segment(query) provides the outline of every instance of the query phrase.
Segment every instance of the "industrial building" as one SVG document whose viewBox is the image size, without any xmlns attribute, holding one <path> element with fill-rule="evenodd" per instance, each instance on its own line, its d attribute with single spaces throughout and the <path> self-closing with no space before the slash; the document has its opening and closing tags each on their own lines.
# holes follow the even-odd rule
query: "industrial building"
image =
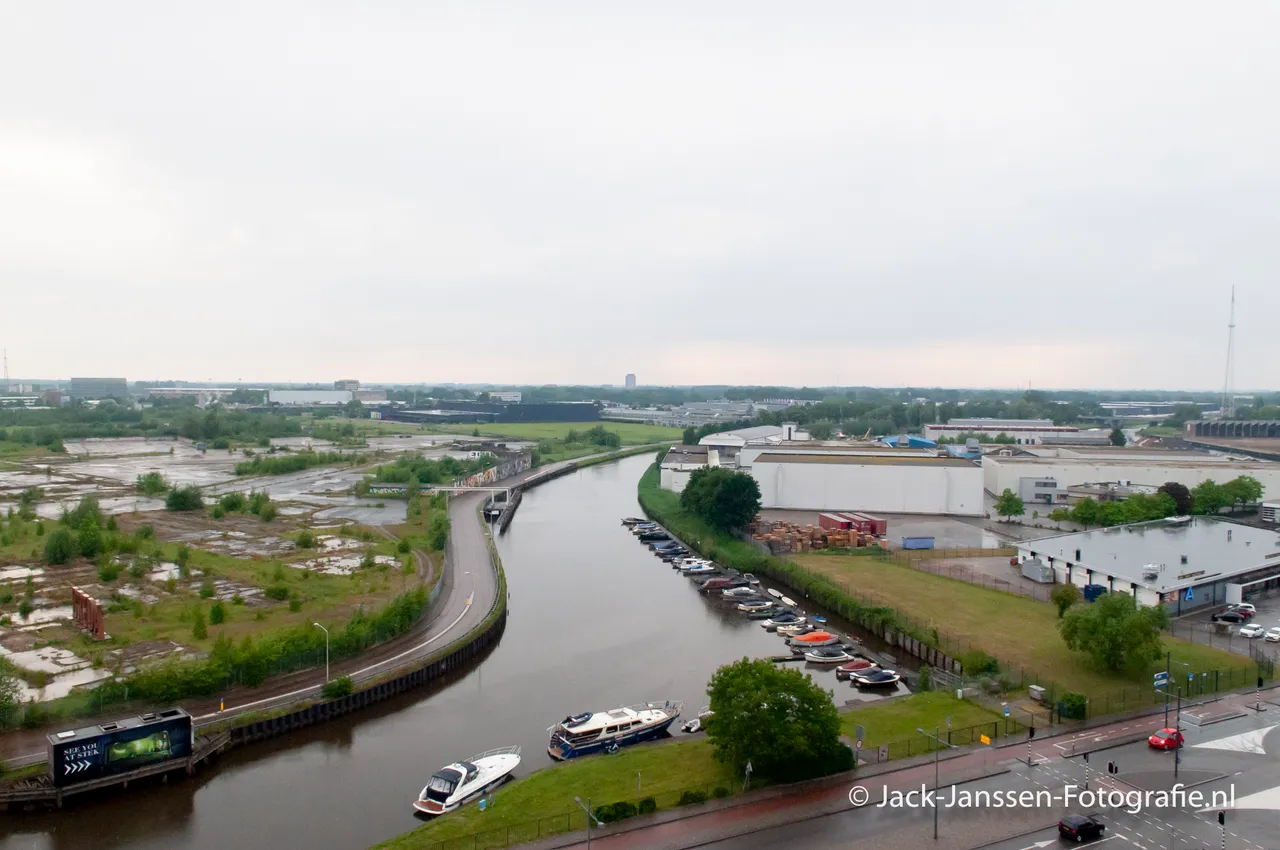
<svg viewBox="0 0 1280 850">
<path fill-rule="evenodd" d="M 624 379 L 624 385 L 626 389 L 635 389 L 637 384 L 636 374 L 632 373 L 628 373 Z"/>
<path fill-rule="evenodd" d="M 1208 479 L 1222 483 L 1242 475 L 1251 475 L 1263 485 L 1265 498 L 1280 498 L 1280 464 L 1219 454 L 1139 448 L 1096 448 L 1034 447 L 1005 448 L 985 456 L 982 463 L 985 490 L 995 496 L 1009 488 L 1026 502 L 1059 503 L 1066 501 L 1068 489 L 1090 484 L 1113 484 L 1123 487 L 1158 487 L 1167 482 L 1177 482 L 1191 488 Z"/>
<path fill-rule="evenodd" d="M 490 391 L 489 396 L 491 401 L 502 403 L 516 404 L 520 404 L 522 399 L 522 391 Z"/>
<path fill-rule="evenodd" d="M 699 440 L 699 445 L 718 455 L 718 460 L 712 460 L 713 465 L 736 466 L 739 452 L 749 443 L 759 446 L 779 444 L 784 440 L 784 431 L 783 427 L 766 425 L 738 429 L 710 434 Z"/>
<path fill-rule="evenodd" d="M 1184 433 L 1187 438 L 1202 437 L 1280 439 L 1280 420 L 1195 420 L 1184 423 Z"/>
<path fill-rule="evenodd" d="M 1048 419 L 1027 420 L 986 418 L 952 418 L 945 424 L 927 424 L 923 426 L 923 438 L 936 441 L 942 438 L 954 439 L 962 435 L 979 435 L 992 439 L 1003 437 L 1012 438 L 1017 445 L 1037 445 L 1055 437 L 1078 434 L 1081 429 L 1071 426 L 1058 426 Z"/>
<path fill-rule="evenodd" d="M 1280 524 L 1280 504 L 1276 503 L 1264 503 L 1261 507 L 1259 516 L 1260 522 L 1271 524 Z"/>
<path fill-rule="evenodd" d="M 129 398 L 127 382 L 125 378 L 73 377 L 70 381 L 69 396 L 74 399 L 86 399 L 90 400 L 112 398 L 123 401 Z"/>
<path fill-rule="evenodd" d="M 386 390 L 357 390 L 353 392 L 353 399 L 364 404 L 381 404 L 387 402 L 387 395 Z"/>
<path fill-rule="evenodd" d="M 289 390 L 271 389 L 268 394 L 268 403 L 295 406 L 312 406 L 341 405 L 345 404 L 353 399 L 353 392 L 349 390 L 321 390 L 315 389 Z"/>
<path fill-rule="evenodd" d="M 1017 544 L 1019 563 L 1052 572 L 1053 581 L 1133 594 L 1141 606 L 1165 605 L 1173 616 L 1208 605 L 1242 601 L 1253 594 L 1280 586 L 1280 542 L 1276 532 L 1209 517 L 1179 517 L 1038 539 Z"/>
<path fill-rule="evenodd" d="M 664 489 L 678 493 L 682 492 L 691 474 L 698 469 L 708 465 L 708 448 L 704 446 L 694 446 L 676 445 L 668 450 L 660 466 L 660 486 Z"/>
<path fill-rule="evenodd" d="M 337 391 L 349 391 L 354 392 L 360 390 L 360 381 L 353 379 L 336 380 L 333 385 L 333 389 Z"/>
</svg>

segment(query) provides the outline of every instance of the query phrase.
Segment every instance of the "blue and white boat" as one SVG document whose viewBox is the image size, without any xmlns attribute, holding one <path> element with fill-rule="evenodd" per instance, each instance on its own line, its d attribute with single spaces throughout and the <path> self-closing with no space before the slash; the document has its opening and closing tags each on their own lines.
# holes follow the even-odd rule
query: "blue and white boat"
<svg viewBox="0 0 1280 850">
<path fill-rule="evenodd" d="M 608 711 L 573 715 L 548 729 L 549 737 L 548 753 L 554 759 L 565 760 L 654 739 L 664 734 L 680 714 L 684 703 L 667 701 L 663 703 L 648 703 L 624 707 Z"/>
</svg>

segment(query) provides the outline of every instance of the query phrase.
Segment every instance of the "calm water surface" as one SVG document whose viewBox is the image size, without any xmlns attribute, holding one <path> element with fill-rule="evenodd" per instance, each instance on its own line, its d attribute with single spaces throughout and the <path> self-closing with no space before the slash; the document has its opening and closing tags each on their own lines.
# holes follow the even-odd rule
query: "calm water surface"
<svg viewBox="0 0 1280 850">
<path fill-rule="evenodd" d="M 529 491 L 500 547 L 511 595 L 509 624 L 498 646 L 477 666 L 451 683 L 395 699 L 365 713 L 227 754 L 218 765 L 195 776 L 75 802 L 57 814 L 0 814 L 0 848 L 83 850 L 187 848 L 194 850 L 306 847 L 318 850 L 362 848 L 415 827 L 410 803 L 431 773 L 442 765 L 487 749 L 519 743 L 525 750 L 521 774 L 551 762 L 545 752 L 547 727 L 569 714 L 646 701 L 683 700 L 690 717 L 706 702 L 705 683 L 718 666 L 744 656 L 759 657 L 785 653 L 781 640 L 723 606 L 710 602 L 619 525 L 620 517 L 638 514 L 635 485 L 652 458 L 640 456 L 583 470 Z M 829 670 L 810 669 L 839 701 L 873 698 L 837 681 Z"/>
</svg>

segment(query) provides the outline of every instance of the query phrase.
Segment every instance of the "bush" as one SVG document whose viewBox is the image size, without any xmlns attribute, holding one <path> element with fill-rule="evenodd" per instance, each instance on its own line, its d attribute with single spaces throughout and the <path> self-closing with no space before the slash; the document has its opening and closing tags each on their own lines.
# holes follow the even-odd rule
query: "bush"
<svg viewBox="0 0 1280 850">
<path fill-rule="evenodd" d="M 25 598 L 19 603 L 18 612 L 21 618 L 25 621 L 34 610 L 34 603 L 29 599 Z"/>
<path fill-rule="evenodd" d="M 154 539 L 155 537 L 154 527 L 148 524 L 138 526 L 134 533 L 135 537 L 140 540 Z"/>
<path fill-rule="evenodd" d="M 635 805 L 625 801 L 607 804 L 596 807 L 594 811 L 595 819 L 601 823 L 611 823 L 635 816 L 638 812 Z"/>
<path fill-rule="evenodd" d="M 347 676 L 340 676 L 325 683 L 322 689 L 322 696 L 326 699 L 336 699 L 344 697 L 354 693 L 354 686 L 352 680 Z"/>
<path fill-rule="evenodd" d="M 222 601 L 215 601 L 211 607 L 208 620 L 211 625 L 219 625 L 225 622 L 225 611 Z"/>
<path fill-rule="evenodd" d="M 36 523 L 36 536 L 43 536 L 45 532 L 43 523 Z"/>
<path fill-rule="evenodd" d="M 1058 703 L 1059 716 L 1063 719 L 1073 719 L 1082 720 L 1086 718 L 1087 710 L 1087 700 L 1083 695 L 1072 692 L 1065 692 Z"/>
<path fill-rule="evenodd" d="M 202 582 L 199 592 L 200 598 L 212 598 L 215 594 L 215 584 L 212 576 L 206 574 Z"/>
<path fill-rule="evenodd" d="M 105 583 L 109 583 L 115 581 L 119 574 L 119 565 L 113 562 L 109 562 L 100 566 L 98 570 L 98 578 Z"/>
<path fill-rule="evenodd" d="M 97 557 L 104 549 L 102 534 L 96 521 L 91 517 L 85 517 L 77 537 L 77 547 L 81 555 L 90 559 Z"/>
<path fill-rule="evenodd" d="M 706 792 L 699 790 L 693 791 L 684 791 L 677 802 L 677 806 L 682 806 L 700 804 L 705 803 L 708 798 Z"/>
<path fill-rule="evenodd" d="M 0 604 L 9 604 L 13 601 L 14 595 L 11 589 L 6 588 L 0 591 Z"/>
<path fill-rule="evenodd" d="M 975 650 L 964 654 L 961 658 L 962 669 L 966 675 L 974 675 L 993 674 L 999 672 L 999 664 L 996 658 L 981 650 Z"/>
<path fill-rule="evenodd" d="M 264 591 L 264 595 L 268 598 L 277 601 L 283 601 L 289 597 L 289 590 L 287 586 L 281 585 L 274 585 L 267 587 Z"/>
<path fill-rule="evenodd" d="M 202 610 L 196 607 L 193 617 L 192 633 L 194 638 L 198 640 L 202 640 L 206 639 L 208 634 L 204 616 Z"/>
<path fill-rule="evenodd" d="M 217 504 L 225 513 L 243 512 L 248 509 L 249 503 L 245 496 L 241 493 L 237 492 L 223 494 L 219 498 Z"/>
<path fill-rule="evenodd" d="M 401 539 L 397 544 L 397 552 L 401 554 L 406 554 L 410 552 L 411 546 L 407 540 Z"/>
<path fill-rule="evenodd" d="M 727 798 L 730 794 L 730 790 L 722 786 L 717 786 L 712 793 L 712 798 L 719 799 Z"/>
<path fill-rule="evenodd" d="M 304 530 L 299 533 L 295 539 L 296 546 L 299 548 L 309 549 L 315 547 L 315 539 L 313 534 L 308 530 Z"/>
<path fill-rule="evenodd" d="M 921 692 L 925 692 L 932 689 L 931 672 L 930 667 L 926 665 L 921 667 L 919 672 L 917 690 Z"/>
<path fill-rule="evenodd" d="M 211 517 L 216 520 L 224 518 L 226 514 L 221 505 L 215 505 L 211 511 Z"/>
<path fill-rule="evenodd" d="M 297 612 L 301 610 L 302 606 L 302 599 L 295 597 L 290 599 L 289 604 L 289 610 L 292 612 Z"/>
<path fill-rule="evenodd" d="M 237 605 L 244 606 L 244 599 L 241 594 L 237 592 L 238 593 L 234 594 L 231 601 L 233 605 Z"/>
<path fill-rule="evenodd" d="M 76 541 L 68 529 L 60 527 L 47 537 L 44 549 L 44 560 L 51 565 L 59 565 L 68 563 L 75 555 L 78 550 Z"/>
<path fill-rule="evenodd" d="M 200 489 L 192 484 L 185 487 L 172 489 L 166 498 L 165 505 L 166 509 L 172 512 L 180 512 L 201 510 L 204 504 Z"/>
<path fill-rule="evenodd" d="M 152 471 L 138 476 L 135 482 L 135 490 L 148 496 L 156 496 L 168 489 L 168 485 L 162 474 L 156 471 Z"/>
<path fill-rule="evenodd" d="M 230 443 L 228 439 L 224 437 L 218 437 L 212 441 L 211 447 L 216 450 L 226 450 L 230 448 Z"/>
<path fill-rule="evenodd" d="M 652 797 L 645 797 L 639 801 L 638 810 L 638 814 L 642 815 L 647 814 L 651 814 L 657 810 L 657 805 L 655 799 Z"/>
<path fill-rule="evenodd" d="M 278 510 L 273 503 L 268 502 L 259 509 L 258 515 L 263 522 L 269 522 L 276 518 L 278 514 Z"/>
<path fill-rule="evenodd" d="M 110 532 L 118 532 L 118 524 L 115 516 L 112 515 L 108 517 L 106 525 L 106 530 Z"/>
</svg>

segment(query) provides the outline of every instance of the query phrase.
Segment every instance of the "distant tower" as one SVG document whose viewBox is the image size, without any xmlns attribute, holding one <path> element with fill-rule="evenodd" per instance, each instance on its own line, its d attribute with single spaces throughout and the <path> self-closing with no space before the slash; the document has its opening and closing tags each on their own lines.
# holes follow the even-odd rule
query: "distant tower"
<svg viewBox="0 0 1280 850">
<path fill-rule="evenodd" d="M 625 389 L 635 389 L 636 385 L 636 375 L 632 373 L 625 376 Z"/>
<path fill-rule="evenodd" d="M 1234 331 L 1235 327 L 1234 314 L 1235 295 L 1233 286 L 1231 292 L 1231 297 L 1228 330 L 1228 338 L 1224 387 L 1221 406 L 1221 418 L 1226 419 L 1233 419 L 1235 415 L 1234 380 Z"/>
<path fill-rule="evenodd" d="M 7 347 L 3 353 L 4 390 L 8 393 L 10 384 L 9 381 L 9 372 L 7 358 Z"/>
</svg>

